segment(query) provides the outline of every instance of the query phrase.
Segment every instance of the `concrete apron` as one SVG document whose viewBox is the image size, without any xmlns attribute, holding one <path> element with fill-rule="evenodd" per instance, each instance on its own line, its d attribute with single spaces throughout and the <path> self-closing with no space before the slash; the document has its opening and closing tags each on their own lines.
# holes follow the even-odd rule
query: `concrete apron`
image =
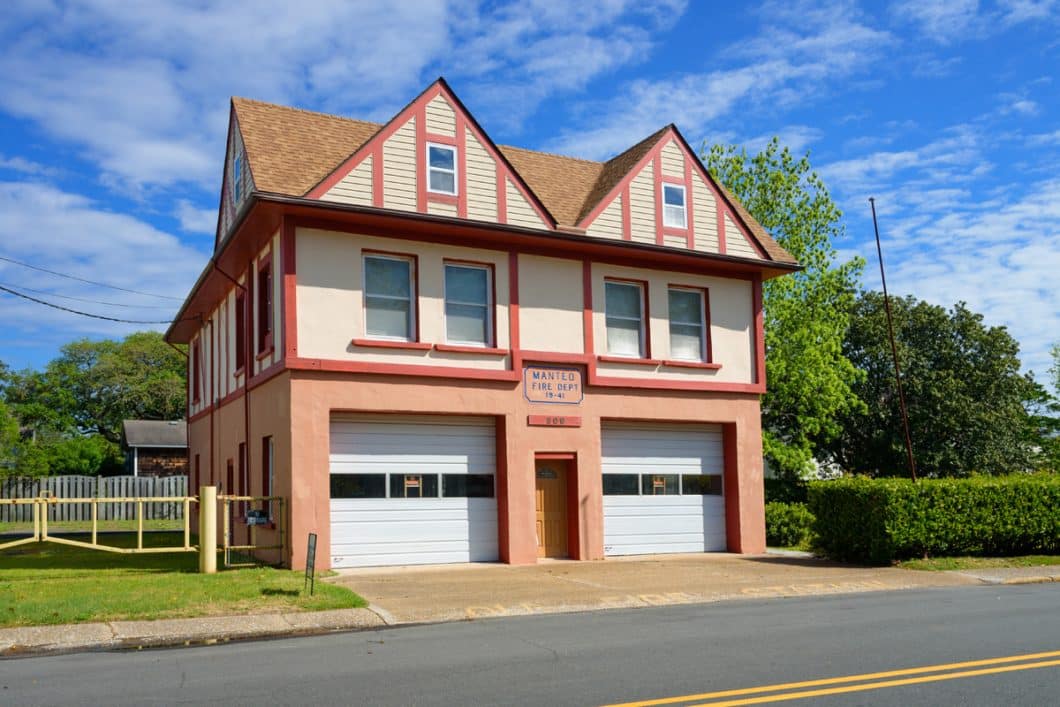
<svg viewBox="0 0 1060 707">
<path fill-rule="evenodd" d="M 390 624 L 462 620 L 493 617 L 712 602 L 730 599 L 772 598 L 980 584 L 976 577 L 951 573 L 911 571 L 888 567 L 853 567 L 816 559 L 772 554 L 749 556 L 717 553 L 614 558 L 592 562 L 544 560 L 535 565 L 516 566 L 490 563 L 339 570 L 339 575 L 328 580 L 348 587 L 368 600 L 376 612 Z"/>
</svg>

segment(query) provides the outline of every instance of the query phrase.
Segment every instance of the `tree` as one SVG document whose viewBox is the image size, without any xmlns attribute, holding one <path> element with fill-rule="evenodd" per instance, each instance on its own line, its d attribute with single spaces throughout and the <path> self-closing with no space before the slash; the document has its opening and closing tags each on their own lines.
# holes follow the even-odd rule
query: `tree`
<svg viewBox="0 0 1060 707">
<path fill-rule="evenodd" d="M 763 441 L 765 454 L 782 473 L 801 476 L 810 468 L 816 444 L 834 438 L 840 431 L 838 418 L 857 412 L 861 406 L 852 388 L 859 375 L 841 349 L 864 260 L 856 258 L 840 263 L 833 243 L 844 236 L 840 212 L 822 181 L 811 168 L 808 154 L 797 159 L 775 138 L 754 157 L 733 146 L 714 146 L 702 157 L 711 174 L 728 188 L 775 239 L 805 267 L 801 272 L 766 281 L 763 292 L 768 393 L 762 399 Z"/>
<path fill-rule="evenodd" d="M 1051 352 L 1054 362 L 1050 370 L 1053 377 L 1053 384 L 1054 390 L 1059 397 L 1060 395 L 1060 343 L 1057 343 L 1052 347 Z"/>
<path fill-rule="evenodd" d="M 1026 470 L 1034 466 L 1035 444 L 1027 435 L 1033 424 L 1028 408 L 1040 401 L 1044 391 L 1030 375 L 1020 374 L 1019 346 L 1004 327 L 986 327 L 981 316 L 959 302 L 950 310 L 908 297 L 891 297 L 895 334 L 910 422 L 913 449 L 919 471 L 928 476 L 961 476 L 978 472 L 995 474 Z M 904 439 L 882 293 L 865 291 L 857 301 L 844 347 L 844 354 L 867 375 L 855 384 L 855 390 L 865 406 L 844 416 L 841 435 L 823 445 L 845 470 L 877 476 L 906 475 Z"/>
<path fill-rule="evenodd" d="M 185 410 L 185 359 L 165 342 L 157 332 L 137 332 L 120 341 L 106 340 L 93 342 L 87 339 L 77 340 L 62 347 L 60 356 L 49 363 L 43 375 L 41 396 L 70 418 L 81 433 L 95 433 L 116 444 L 120 441 L 121 426 L 123 419 L 174 419 L 183 417 Z"/>
</svg>

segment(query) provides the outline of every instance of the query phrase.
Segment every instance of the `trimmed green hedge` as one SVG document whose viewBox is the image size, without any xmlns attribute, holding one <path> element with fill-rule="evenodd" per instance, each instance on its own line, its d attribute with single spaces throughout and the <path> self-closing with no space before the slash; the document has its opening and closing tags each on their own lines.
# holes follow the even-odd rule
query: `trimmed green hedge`
<svg viewBox="0 0 1060 707">
<path fill-rule="evenodd" d="M 789 504 L 794 503 L 806 504 L 807 498 L 807 482 L 801 479 L 779 478 L 764 478 L 764 485 L 765 499 L 767 503 L 776 502 Z"/>
<path fill-rule="evenodd" d="M 929 479 L 914 484 L 911 480 L 854 478 L 810 483 L 808 505 L 815 518 L 816 546 L 834 559 L 881 564 L 908 558 L 930 556 L 1000 556 L 1060 553 L 1060 475 L 1043 474 L 953 479 Z"/>
<path fill-rule="evenodd" d="M 768 545 L 772 547 L 792 547 L 801 545 L 810 539 L 814 518 L 804 503 L 769 502 L 765 506 L 766 540 Z"/>
</svg>

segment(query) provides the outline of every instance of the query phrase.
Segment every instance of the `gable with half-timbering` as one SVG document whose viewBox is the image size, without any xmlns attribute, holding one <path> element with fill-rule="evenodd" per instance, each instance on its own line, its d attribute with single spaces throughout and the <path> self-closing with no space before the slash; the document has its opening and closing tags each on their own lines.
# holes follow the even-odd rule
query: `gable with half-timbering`
<svg viewBox="0 0 1060 707">
<path fill-rule="evenodd" d="M 550 230 L 555 222 L 520 177 L 502 158 L 495 147 L 449 91 L 440 84 L 435 84 L 387 124 L 370 140 L 306 195 L 310 198 Z"/>
</svg>

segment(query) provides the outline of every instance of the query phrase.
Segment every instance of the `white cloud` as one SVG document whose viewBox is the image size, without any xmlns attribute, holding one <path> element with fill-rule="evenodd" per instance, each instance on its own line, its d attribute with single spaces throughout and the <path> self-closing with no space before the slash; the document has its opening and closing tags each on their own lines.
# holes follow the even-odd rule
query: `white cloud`
<svg viewBox="0 0 1060 707">
<path fill-rule="evenodd" d="M 181 199 L 177 204 L 175 215 L 179 222 L 183 231 L 191 233 L 209 234 L 213 235 L 216 231 L 217 219 L 217 209 L 204 209 L 194 206 L 189 200 Z"/>
<path fill-rule="evenodd" d="M 24 158 L 19 156 L 8 158 L 0 154 L 0 170 L 7 170 L 21 173 L 29 175 L 38 175 L 42 176 L 53 175 L 57 173 L 57 169 Z"/>
<path fill-rule="evenodd" d="M 181 243 L 177 238 L 128 215 L 109 212 L 87 198 L 43 184 L 0 182 L 0 255 L 85 279 L 104 282 L 123 288 L 164 295 L 178 299 L 164 299 L 111 290 L 31 270 L 0 260 L 0 282 L 17 289 L 24 287 L 65 296 L 127 305 L 119 308 L 43 295 L 32 296 L 79 310 L 119 318 L 141 320 L 165 320 L 172 317 L 206 261 L 208 256 Z M 57 347 L 74 336 L 117 336 L 143 328 L 165 329 L 164 325 L 119 324 L 70 314 L 3 294 L 0 309 L 0 330 L 5 331 L 5 340 L 33 339 L 38 344 L 51 343 Z"/>
<path fill-rule="evenodd" d="M 917 25 L 922 34 L 941 44 L 947 44 L 953 41 L 966 38 L 973 32 L 978 32 L 980 27 L 979 6 L 978 0 L 933 0 L 927 3 L 920 0 L 902 0 L 892 5 L 891 12 L 898 18 Z"/>
</svg>

